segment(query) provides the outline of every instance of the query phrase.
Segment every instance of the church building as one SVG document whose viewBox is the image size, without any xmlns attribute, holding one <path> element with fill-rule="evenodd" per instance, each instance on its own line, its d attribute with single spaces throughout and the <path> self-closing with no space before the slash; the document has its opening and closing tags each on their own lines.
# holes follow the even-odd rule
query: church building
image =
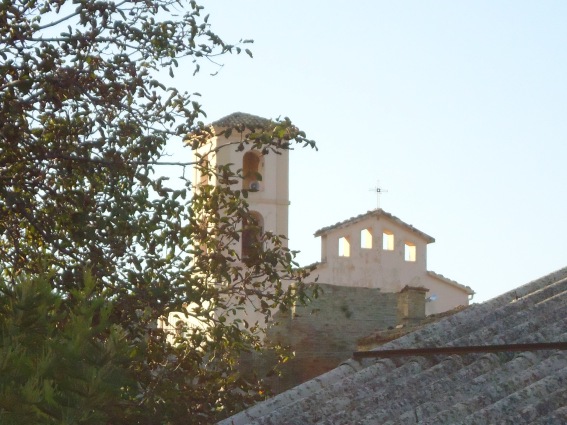
<svg viewBox="0 0 567 425">
<path fill-rule="evenodd" d="M 274 320 L 267 329 L 266 343 L 293 347 L 295 358 L 286 364 L 281 379 L 268 374 L 274 364 L 271 360 L 252 357 L 243 363 L 243 370 L 252 370 L 258 376 L 264 376 L 274 392 L 280 392 L 332 369 L 355 351 L 359 340 L 377 331 L 419 324 L 426 316 L 444 312 L 468 305 L 474 293 L 471 288 L 427 270 L 427 245 L 434 242 L 433 238 L 382 209 L 377 209 L 315 231 L 315 236 L 321 238 L 321 257 L 310 277 L 316 279 L 322 294 L 309 304 L 286 312 L 274 312 Z M 210 141 L 195 151 L 195 159 L 217 167 L 229 164 L 243 176 L 240 181 L 233 183 L 235 189 L 249 189 L 247 201 L 257 224 L 264 230 L 280 235 L 288 236 L 289 182 L 289 152 L 284 150 L 279 154 L 265 154 L 240 143 L 248 133 L 273 125 L 273 121 L 253 115 L 238 112 L 212 122 Z M 251 241 L 258 234 L 250 234 L 243 223 L 242 237 L 234 243 L 234 250 L 243 260 L 250 254 Z M 194 176 L 197 191 L 202 184 L 218 184 L 213 175 L 201 174 L 196 168 Z M 242 313 L 249 322 L 263 319 L 248 304 Z M 226 129 L 231 129 L 227 138 Z"/>
<path fill-rule="evenodd" d="M 459 306 L 467 306 L 474 293 L 470 287 L 462 285 L 439 274 L 427 270 L 427 245 L 434 242 L 433 238 L 382 209 L 378 209 L 315 231 L 315 236 L 321 238 L 321 259 L 313 275 L 318 277 L 318 283 L 347 287 L 371 288 L 384 292 L 399 292 L 405 287 L 421 287 L 426 289 L 426 314 L 441 313 Z M 279 155 L 273 154 L 265 155 L 254 149 L 237 149 L 245 134 L 274 124 L 271 120 L 238 111 L 211 123 L 212 135 L 210 143 L 200 148 L 195 154 L 197 159 L 205 160 L 211 165 L 234 164 L 234 168 L 242 170 L 243 180 L 238 183 L 242 189 L 250 189 L 248 200 L 252 214 L 261 228 L 279 235 L 288 235 L 289 183 L 289 152 L 284 150 Z M 252 236 L 245 231 L 235 250 L 242 258 L 246 258 Z M 195 169 L 194 180 L 198 184 L 216 184 L 207 176 L 200 175 Z M 242 131 L 232 131 L 227 138 L 223 132 L 228 128 L 236 128 Z"/>
<path fill-rule="evenodd" d="M 434 243 L 435 239 L 382 209 L 377 209 L 316 231 L 315 236 L 321 238 L 321 259 L 314 274 L 318 276 L 318 282 L 347 287 L 377 288 L 384 292 L 399 292 L 405 287 L 424 287 L 427 291 L 426 315 L 445 312 L 459 306 L 467 306 L 474 293 L 472 289 L 431 271 L 427 271 L 427 244 Z"/>
</svg>

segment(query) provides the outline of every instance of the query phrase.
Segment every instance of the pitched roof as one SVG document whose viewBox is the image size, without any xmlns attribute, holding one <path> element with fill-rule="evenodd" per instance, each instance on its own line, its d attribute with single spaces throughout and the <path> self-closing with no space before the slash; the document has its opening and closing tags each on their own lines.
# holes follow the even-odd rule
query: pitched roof
<svg viewBox="0 0 567 425">
<path fill-rule="evenodd" d="M 247 128 L 264 128 L 272 124 L 271 120 L 265 118 L 250 114 L 241 112 L 234 112 L 234 113 L 219 119 L 213 122 L 211 126 L 218 127 L 234 127 L 243 126 Z"/>
<path fill-rule="evenodd" d="M 413 225 L 406 223 L 397 217 L 381 209 L 375 209 L 343 221 L 337 223 L 333 225 L 322 228 L 313 233 L 315 237 L 321 236 L 332 230 L 347 226 L 358 222 L 370 217 L 384 217 L 418 235 L 424 239 L 428 243 L 436 242 L 434 238 L 417 229 Z"/>
<path fill-rule="evenodd" d="M 474 295 L 475 291 L 470 287 L 459 283 L 440 274 L 432 271 L 427 271 L 428 274 L 433 277 L 445 283 L 455 287 L 462 290 L 466 292 L 470 295 Z"/>
<path fill-rule="evenodd" d="M 220 423 L 225 424 L 307 424 L 461 424 L 494 423 L 533 424 L 567 424 L 567 350 L 532 350 L 519 353 L 504 352 L 496 353 L 418 355 L 374 360 L 349 360 L 330 372 L 253 407 Z M 410 348 L 516 344 L 550 342 L 567 342 L 567 267 L 520 287 L 485 303 L 473 305 L 458 313 L 376 348 L 377 351 Z"/>
</svg>

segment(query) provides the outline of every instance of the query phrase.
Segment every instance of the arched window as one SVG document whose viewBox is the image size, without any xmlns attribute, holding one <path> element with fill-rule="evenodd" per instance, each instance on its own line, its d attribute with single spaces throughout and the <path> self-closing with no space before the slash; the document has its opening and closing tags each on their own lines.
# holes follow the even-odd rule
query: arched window
<svg viewBox="0 0 567 425">
<path fill-rule="evenodd" d="M 244 154 L 243 161 L 243 189 L 254 190 L 261 190 L 262 188 L 261 182 L 262 178 L 262 161 L 261 154 L 257 152 L 253 151 L 249 151 Z"/>
<path fill-rule="evenodd" d="M 360 236 L 360 247 L 363 249 L 371 249 L 372 247 L 372 233 L 371 229 L 366 228 L 361 231 Z"/>
<path fill-rule="evenodd" d="M 348 237 L 342 237 L 340 238 L 339 239 L 339 244 L 338 249 L 339 247 L 339 251 L 338 253 L 339 257 L 350 257 L 350 241 Z"/>
<path fill-rule="evenodd" d="M 416 260 L 416 245 L 410 242 L 405 242 L 404 255 L 404 257 L 405 261 L 410 262 L 415 262 Z"/>
<path fill-rule="evenodd" d="M 388 230 L 384 230 L 383 233 L 383 250 L 389 251 L 393 251 L 394 249 L 394 234 Z"/>
<path fill-rule="evenodd" d="M 250 213 L 252 220 L 244 220 L 243 225 L 241 242 L 242 246 L 241 255 L 243 259 L 249 259 L 254 257 L 258 250 L 262 250 L 261 239 L 264 229 L 264 221 L 262 215 L 254 210 Z"/>
</svg>

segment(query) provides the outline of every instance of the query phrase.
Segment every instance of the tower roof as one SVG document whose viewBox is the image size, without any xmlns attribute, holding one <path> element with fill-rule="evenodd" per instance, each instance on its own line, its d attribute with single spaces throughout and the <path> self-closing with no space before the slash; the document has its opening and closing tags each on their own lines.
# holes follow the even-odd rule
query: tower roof
<svg viewBox="0 0 567 425">
<path fill-rule="evenodd" d="M 234 112 L 234 113 L 219 119 L 213 122 L 212 125 L 215 127 L 231 127 L 244 126 L 248 128 L 265 128 L 272 124 L 271 120 L 265 118 L 250 114 L 241 112 Z"/>
</svg>

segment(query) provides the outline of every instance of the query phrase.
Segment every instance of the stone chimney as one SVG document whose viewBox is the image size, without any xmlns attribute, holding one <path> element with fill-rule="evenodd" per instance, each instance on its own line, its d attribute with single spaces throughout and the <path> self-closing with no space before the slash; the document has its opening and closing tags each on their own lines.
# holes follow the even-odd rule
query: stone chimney
<svg viewBox="0 0 567 425">
<path fill-rule="evenodd" d="M 426 294 L 429 290 L 423 287 L 417 287 L 405 286 L 398 295 L 398 315 L 400 324 L 409 325 L 416 323 L 422 320 L 426 317 L 425 312 Z"/>
</svg>

